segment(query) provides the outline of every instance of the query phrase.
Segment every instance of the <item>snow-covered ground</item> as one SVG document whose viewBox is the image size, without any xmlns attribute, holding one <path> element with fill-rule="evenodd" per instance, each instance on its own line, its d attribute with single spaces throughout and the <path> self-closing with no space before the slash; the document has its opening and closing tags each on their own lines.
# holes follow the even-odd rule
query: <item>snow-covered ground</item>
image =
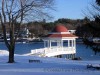
<svg viewBox="0 0 100 75">
<path fill-rule="evenodd" d="M 1 54 L 0 57 L 0 75 L 57 75 L 55 74 L 60 75 L 100 75 L 100 70 L 92 69 L 87 69 L 87 64 L 98 64 L 98 65 L 100 64 L 100 60 L 91 60 L 93 61 L 89 60 L 90 61 L 81 60 L 77 61 L 73 60 L 69 60 L 62 58 L 57 58 L 51 57 L 53 58 L 43 57 L 32 56 L 24 55 L 15 55 L 15 59 L 16 63 L 10 64 L 11 63 L 7 63 L 8 59 L 8 55 L 6 54 Z M 29 63 L 29 60 L 38 60 L 41 62 L 33 62 Z"/>
</svg>

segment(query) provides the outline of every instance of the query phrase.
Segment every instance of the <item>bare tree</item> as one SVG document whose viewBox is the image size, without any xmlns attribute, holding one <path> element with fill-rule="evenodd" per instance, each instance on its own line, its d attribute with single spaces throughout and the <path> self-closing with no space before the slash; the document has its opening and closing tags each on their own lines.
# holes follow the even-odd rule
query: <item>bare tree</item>
<svg viewBox="0 0 100 75">
<path fill-rule="evenodd" d="M 54 0 L 0 0 L 0 18 L 3 32 L 4 40 L 5 44 L 7 47 L 9 51 L 9 58 L 8 62 L 10 63 L 14 63 L 14 59 L 15 43 L 17 37 L 18 37 L 20 29 L 21 24 L 22 26 L 23 21 L 27 20 L 31 20 L 35 19 L 39 18 L 38 19 L 45 16 L 46 17 L 50 17 L 48 14 L 48 12 L 45 12 L 49 9 L 53 9 L 53 4 Z M 9 30 L 9 32 L 8 32 L 10 35 L 10 41 L 7 41 L 7 37 L 6 32 L 7 34 L 6 26 L 8 26 Z M 16 27 L 18 27 L 16 31 L 15 28 L 16 25 L 19 25 Z M 15 34 L 16 32 L 16 36 Z"/>
</svg>

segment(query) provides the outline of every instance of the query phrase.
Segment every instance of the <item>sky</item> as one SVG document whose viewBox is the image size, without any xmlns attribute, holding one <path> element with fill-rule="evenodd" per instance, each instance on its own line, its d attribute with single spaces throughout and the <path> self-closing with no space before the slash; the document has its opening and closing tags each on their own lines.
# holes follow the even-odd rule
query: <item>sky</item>
<svg viewBox="0 0 100 75">
<path fill-rule="evenodd" d="M 83 11 L 88 8 L 86 7 L 89 7 L 91 2 L 92 1 L 94 0 L 55 0 L 55 7 L 56 11 L 53 11 L 52 14 L 54 18 L 53 20 L 56 20 L 60 18 L 64 18 L 75 19 L 83 19 L 85 16 L 82 11 Z"/>
</svg>

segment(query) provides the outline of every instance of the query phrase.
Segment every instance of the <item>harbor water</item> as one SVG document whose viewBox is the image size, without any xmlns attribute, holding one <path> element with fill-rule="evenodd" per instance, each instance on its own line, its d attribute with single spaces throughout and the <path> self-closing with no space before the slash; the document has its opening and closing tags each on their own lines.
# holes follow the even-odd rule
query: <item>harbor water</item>
<svg viewBox="0 0 100 75">
<path fill-rule="evenodd" d="M 97 53 L 97 55 L 94 55 L 94 53 L 91 48 L 86 48 L 86 46 L 82 43 L 77 43 L 76 48 L 76 57 L 80 57 L 84 60 L 100 60 L 100 53 Z M 31 50 L 36 49 L 44 48 L 44 43 L 42 42 L 33 42 L 29 43 L 16 43 L 15 52 L 15 54 L 22 54 L 20 55 L 25 54 L 32 52 L 31 51 Z M 0 50 L 7 50 L 6 46 L 5 46 L 4 42 L 0 42 Z"/>
</svg>

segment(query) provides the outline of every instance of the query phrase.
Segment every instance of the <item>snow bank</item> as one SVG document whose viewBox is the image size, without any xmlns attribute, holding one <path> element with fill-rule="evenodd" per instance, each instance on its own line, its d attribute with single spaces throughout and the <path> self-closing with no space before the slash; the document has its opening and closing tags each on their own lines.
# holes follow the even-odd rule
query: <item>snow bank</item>
<svg viewBox="0 0 100 75">
<path fill-rule="evenodd" d="M 0 50 L 0 55 L 8 55 L 10 53 L 6 50 Z"/>
</svg>

